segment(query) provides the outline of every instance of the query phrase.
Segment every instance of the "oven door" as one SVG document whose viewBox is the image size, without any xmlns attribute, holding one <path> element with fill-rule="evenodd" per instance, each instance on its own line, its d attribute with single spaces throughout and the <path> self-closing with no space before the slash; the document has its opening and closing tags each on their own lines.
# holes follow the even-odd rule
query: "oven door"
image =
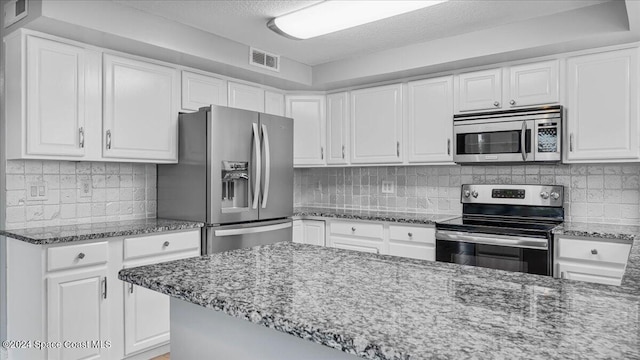
<svg viewBox="0 0 640 360">
<path fill-rule="evenodd" d="M 491 162 L 520 162 L 535 161 L 532 152 L 532 133 L 534 129 L 534 120 L 519 120 L 517 121 L 501 121 L 497 122 L 475 121 L 461 121 L 454 123 L 454 161 L 460 163 Z"/>
<path fill-rule="evenodd" d="M 488 234 L 437 230 L 436 235 L 436 261 L 483 267 L 516 272 L 520 272 L 552 276 L 549 240 L 545 238 L 522 237 Z"/>
</svg>

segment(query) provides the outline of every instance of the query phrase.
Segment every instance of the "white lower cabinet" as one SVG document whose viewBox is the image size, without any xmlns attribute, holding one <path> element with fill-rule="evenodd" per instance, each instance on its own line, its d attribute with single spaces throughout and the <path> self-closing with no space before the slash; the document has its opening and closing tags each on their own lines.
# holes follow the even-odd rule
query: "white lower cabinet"
<svg viewBox="0 0 640 360">
<path fill-rule="evenodd" d="M 293 242 L 323 246 L 325 246 L 325 222 L 321 220 L 295 220 L 293 223 Z"/>
<path fill-rule="evenodd" d="M 435 261 L 435 227 L 429 227 L 401 226 L 395 225 L 389 225 L 389 249 L 388 254 L 391 255 L 418 259 Z"/>
<path fill-rule="evenodd" d="M 626 265 L 631 248 L 631 243 L 613 239 L 582 238 L 562 237 L 555 238 L 554 277 L 612 285 L 620 285 L 624 274 Z"/>
<path fill-rule="evenodd" d="M 97 241 L 75 242 L 71 245 L 60 244 L 41 246 L 7 238 L 7 335 L 9 339 L 28 339 L 34 341 L 60 343 L 61 347 L 52 347 L 48 349 L 9 349 L 9 358 L 13 360 L 30 359 L 148 359 L 168 351 L 169 333 L 169 297 L 140 287 L 131 287 L 117 278 L 117 273 L 122 268 L 156 263 L 200 255 L 200 229 L 194 229 L 125 239 L 117 238 Z M 132 249 L 127 256 L 126 247 Z"/>
</svg>

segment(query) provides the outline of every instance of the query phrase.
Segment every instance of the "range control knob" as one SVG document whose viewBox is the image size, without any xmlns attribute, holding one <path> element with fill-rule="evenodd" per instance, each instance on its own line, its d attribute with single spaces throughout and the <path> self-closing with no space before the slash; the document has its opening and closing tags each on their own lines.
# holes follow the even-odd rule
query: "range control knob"
<svg viewBox="0 0 640 360">
<path fill-rule="evenodd" d="M 551 192 L 550 196 L 551 194 L 551 196 L 554 200 L 558 200 L 560 196 L 559 193 L 555 192 Z"/>
<path fill-rule="evenodd" d="M 469 198 L 471 194 L 469 190 L 465 190 L 464 193 L 464 197 Z"/>
<path fill-rule="evenodd" d="M 540 195 L 543 199 L 548 199 L 549 197 L 549 193 L 545 191 L 546 192 L 541 192 Z"/>
<path fill-rule="evenodd" d="M 475 190 L 474 189 L 471 193 L 471 195 L 475 198 L 479 197 L 478 196 L 478 192 Z"/>
</svg>

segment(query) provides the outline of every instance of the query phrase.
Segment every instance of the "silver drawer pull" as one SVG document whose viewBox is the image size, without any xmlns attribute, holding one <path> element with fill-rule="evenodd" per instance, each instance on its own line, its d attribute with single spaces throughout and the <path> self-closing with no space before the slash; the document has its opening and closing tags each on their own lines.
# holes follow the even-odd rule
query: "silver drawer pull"
<svg viewBox="0 0 640 360">
<path fill-rule="evenodd" d="M 592 249 L 591 252 L 591 254 L 595 255 L 599 253 L 598 252 L 597 249 Z"/>
<path fill-rule="evenodd" d="M 165 241 L 163 244 L 163 247 L 168 247 L 170 245 L 169 241 Z"/>
<path fill-rule="evenodd" d="M 85 254 L 81 252 L 81 254 L 80 252 L 77 256 L 78 259 L 83 259 L 85 256 Z"/>
<path fill-rule="evenodd" d="M 351 229 L 352 232 L 355 232 L 356 230 L 355 226 L 354 228 L 353 226 Z"/>
<path fill-rule="evenodd" d="M 413 235 L 410 231 L 408 234 L 409 237 L 412 237 Z"/>
</svg>

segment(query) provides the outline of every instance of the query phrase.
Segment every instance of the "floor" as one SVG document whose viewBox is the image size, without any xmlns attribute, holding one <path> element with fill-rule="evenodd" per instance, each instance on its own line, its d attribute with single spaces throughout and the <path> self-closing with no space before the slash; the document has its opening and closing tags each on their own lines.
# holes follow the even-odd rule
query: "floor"
<svg viewBox="0 0 640 360">
<path fill-rule="evenodd" d="M 170 360 L 170 353 L 167 353 L 162 355 L 152 358 L 151 360 Z"/>
</svg>

